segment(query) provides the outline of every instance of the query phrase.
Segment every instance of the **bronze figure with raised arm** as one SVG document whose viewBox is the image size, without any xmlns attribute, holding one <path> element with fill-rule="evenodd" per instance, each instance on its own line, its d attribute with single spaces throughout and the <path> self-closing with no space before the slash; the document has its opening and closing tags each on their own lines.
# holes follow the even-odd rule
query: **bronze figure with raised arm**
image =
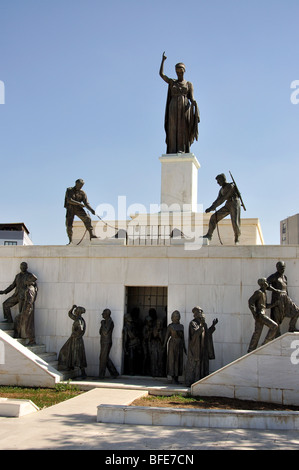
<svg viewBox="0 0 299 470">
<path fill-rule="evenodd" d="M 176 63 L 175 70 L 177 75 L 177 79 L 168 78 L 164 73 L 164 63 L 167 58 L 163 52 L 159 73 L 161 77 L 168 85 L 168 90 L 165 114 L 165 121 L 164 125 L 166 134 L 167 154 L 190 153 L 190 147 L 194 140 L 198 140 L 198 124 L 200 121 L 198 107 L 193 95 L 193 87 L 192 83 L 184 79 L 185 67 L 184 63 Z"/>
</svg>

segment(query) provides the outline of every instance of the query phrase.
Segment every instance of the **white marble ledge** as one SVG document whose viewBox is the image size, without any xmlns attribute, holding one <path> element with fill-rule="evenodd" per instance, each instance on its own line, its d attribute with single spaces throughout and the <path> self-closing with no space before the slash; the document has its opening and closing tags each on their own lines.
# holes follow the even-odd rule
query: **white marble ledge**
<svg viewBox="0 0 299 470">
<path fill-rule="evenodd" d="M 0 258 L 6 259 L 13 258 L 17 264 L 24 260 L 27 261 L 34 258 L 50 258 L 57 257 L 66 258 L 77 257 L 82 258 L 97 257 L 114 258 L 118 257 L 122 258 L 137 257 L 150 257 L 199 258 L 234 258 L 258 260 L 259 259 L 281 259 L 287 262 L 289 258 L 295 260 L 299 257 L 299 251 L 297 246 L 272 246 L 262 245 L 258 246 L 252 245 L 246 245 L 198 246 L 195 244 L 192 250 L 192 243 L 182 243 L 182 239 L 177 242 L 180 244 L 173 244 L 169 246 L 155 245 L 125 246 L 123 239 L 115 239 L 115 244 L 109 244 L 67 245 L 40 245 L 12 247 L 0 246 Z"/>
<path fill-rule="evenodd" d="M 27 415 L 37 411 L 39 411 L 39 409 L 31 400 L 15 399 L 4 398 L 0 398 L 0 417 L 19 417 Z"/>
<path fill-rule="evenodd" d="M 299 430 L 299 412 L 281 411 L 256 411 L 238 410 L 188 409 L 173 408 L 141 407 L 103 404 L 98 406 L 97 411 L 97 422 L 104 423 L 111 423 L 124 424 L 166 426 L 191 427 L 201 428 L 206 427 L 211 428 L 215 428 L 264 429 L 278 429 Z"/>
</svg>

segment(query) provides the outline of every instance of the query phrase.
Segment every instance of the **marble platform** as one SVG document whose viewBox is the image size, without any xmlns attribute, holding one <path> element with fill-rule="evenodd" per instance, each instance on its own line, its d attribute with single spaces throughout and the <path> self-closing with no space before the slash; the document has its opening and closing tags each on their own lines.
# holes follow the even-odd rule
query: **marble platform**
<svg viewBox="0 0 299 470">
<path fill-rule="evenodd" d="M 249 353 L 202 379 L 191 386 L 191 394 L 195 396 L 218 396 L 248 400 L 261 401 L 286 405 L 299 405 L 299 333 L 285 333 L 285 334 Z"/>
</svg>

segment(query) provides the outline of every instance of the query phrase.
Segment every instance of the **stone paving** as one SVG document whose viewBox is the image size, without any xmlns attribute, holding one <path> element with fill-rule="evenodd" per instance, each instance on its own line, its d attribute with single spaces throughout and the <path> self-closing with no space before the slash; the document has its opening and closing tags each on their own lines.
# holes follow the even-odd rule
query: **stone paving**
<svg viewBox="0 0 299 470">
<path fill-rule="evenodd" d="M 299 431 L 265 430 L 248 429 L 192 428 L 181 428 L 170 426 L 159 426 L 127 425 L 100 423 L 96 422 L 97 406 L 102 403 L 121 404 L 129 403 L 143 393 L 146 388 L 138 387 L 132 390 L 130 382 L 126 384 L 127 388 L 115 387 L 111 389 L 109 380 L 101 382 L 102 386 L 92 388 L 82 395 L 45 409 L 19 418 L 0 418 L 0 450 L 86 450 L 119 451 L 132 451 L 132 455 L 136 452 L 141 450 L 158 451 L 169 453 L 177 451 L 187 451 L 192 454 L 200 450 L 297 450 L 299 445 Z M 96 385 L 95 380 L 90 383 Z"/>
</svg>

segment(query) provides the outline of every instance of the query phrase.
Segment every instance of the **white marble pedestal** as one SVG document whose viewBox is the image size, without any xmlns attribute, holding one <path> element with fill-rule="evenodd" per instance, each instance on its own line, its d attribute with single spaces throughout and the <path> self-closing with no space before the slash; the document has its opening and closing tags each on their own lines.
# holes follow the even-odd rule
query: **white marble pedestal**
<svg viewBox="0 0 299 470">
<path fill-rule="evenodd" d="M 198 186 L 197 182 L 200 165 L 194 154 L 190 153 L 179 153 L 177 154 L 164 154 L 159 159 L 161 162 L 161 212 L 170 211 L 170 212 L 181 211 L 197 212 L 197 196 Z"/>
</svg>

